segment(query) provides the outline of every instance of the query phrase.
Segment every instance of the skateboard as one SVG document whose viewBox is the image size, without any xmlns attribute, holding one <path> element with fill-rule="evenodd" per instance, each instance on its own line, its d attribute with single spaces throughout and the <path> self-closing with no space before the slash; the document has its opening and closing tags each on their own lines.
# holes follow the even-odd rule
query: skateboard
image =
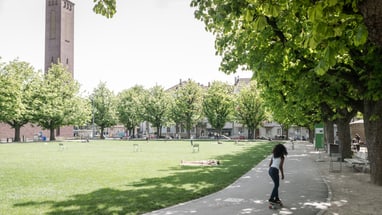
<svg viewBox="0 0 382 215">
<path fill-rule="evenodd" d="M 269 203 L 269 209 L 279 209 L 283 207 L 283 204 L 281 203 Z"/>
</svg>

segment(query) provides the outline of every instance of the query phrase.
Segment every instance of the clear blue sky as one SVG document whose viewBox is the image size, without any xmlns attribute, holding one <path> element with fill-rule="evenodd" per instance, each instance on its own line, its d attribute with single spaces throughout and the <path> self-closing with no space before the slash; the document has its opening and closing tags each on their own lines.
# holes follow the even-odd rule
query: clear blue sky
<svg viewBox="0 0 382 215">
<path fill-rule="evenodd" d="M 80 84 L 83 91 L 91 92 L 101 81 L 107 82 L 107 87 L 117 93 L 138 84 L 148 88 L 157 84 L 167 88 L 177 84 L 180 79 L 185 80 L 189 78 L 205 85 L 214 80 L 221 80 L 232 84 L 235 76 L 246 78 L 251 76 L 251 72 L 240 72 L 234 75 L 226 75 L 218 70 L 220 62 L 220 57 L 215 55 L 213 34 L 205 31 L 203 23 L 195 19 L 193 15 L 194 9 L 190 7 L 190 0 L 117 0 L 117 14 L 111 20 L 92 12 L 93 0 L 72 0 L 75 4 L 75 28 L 74 77 Z M 0 0 L 0 56 L 3 62 L 7 62 L 16 58 L 31 63 L 37 70 L 42 70 L 44 63 L 45 0 Z"/>
</svg>

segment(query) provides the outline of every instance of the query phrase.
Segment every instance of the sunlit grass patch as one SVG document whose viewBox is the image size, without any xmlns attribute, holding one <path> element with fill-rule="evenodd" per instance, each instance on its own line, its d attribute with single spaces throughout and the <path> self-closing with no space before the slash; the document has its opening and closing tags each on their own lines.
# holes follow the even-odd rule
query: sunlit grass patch
<svg viewBox="0 0 382 215">
<path fill-rule="evenodd" d="M 200 197 L 224 188 L 248 171 L 256 164 L 269 155 L 274 144 L 269 142 L 249 143 L 238 145 L 233 142 L 226 142 L 219 144 L 214 141 L 198 142 L 200 146 L 200 152 L 193 153 L 189 141 L 124 141 L 112 141 L 92 141 L 88 143 L 65 142 L 65 149 L 61 150 L 57 143 L 0 144 L 0 214 L 139 214 Z M 181 160 L 209 160 L 214 159 L 221 161 L 221 166 L 180 166 Z M 132 144 L 139 144 L 141 150 L 135 152 Z"/>
</svg>

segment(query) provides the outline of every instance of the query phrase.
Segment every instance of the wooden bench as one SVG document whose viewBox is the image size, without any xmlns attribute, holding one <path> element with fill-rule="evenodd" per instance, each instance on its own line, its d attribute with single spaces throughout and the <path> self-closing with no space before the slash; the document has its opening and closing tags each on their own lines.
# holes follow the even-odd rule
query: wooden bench
<svg viewBox="0 0 382 215">
<path fill-rule="evenodd" d="M 348 158 L 344 159 L 345 161 L 346 162 L 352 166 L 355 170 L 358 170 L 358 168 L 362 168 L 362 172 L 366 172 L 367 167 L 369 166 L 369 162 L 367 158 L 367 151 L 362 151 L 364 152 L 356 152 L 353 156 L 352 158 Z"/>
</svg>

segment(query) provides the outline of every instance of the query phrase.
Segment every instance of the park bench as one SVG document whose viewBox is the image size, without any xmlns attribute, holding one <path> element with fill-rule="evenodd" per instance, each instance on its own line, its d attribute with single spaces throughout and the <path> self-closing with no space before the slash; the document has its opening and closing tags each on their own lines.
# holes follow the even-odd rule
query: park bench
<svg viewBox="0 0 382 215">
<path fill-rule="evenodd" d="M 362 172 L 366 172 L 367 167 L 369 166 L 369 162 L 367 156 L 367 151 L 364 150 L 362 151 L 355 152 L 352 158 L 348 158 L 344 159 L 348 164 L 356 170 L 360 169 L 361 167 L 362 171 Z"/>
</svg>

